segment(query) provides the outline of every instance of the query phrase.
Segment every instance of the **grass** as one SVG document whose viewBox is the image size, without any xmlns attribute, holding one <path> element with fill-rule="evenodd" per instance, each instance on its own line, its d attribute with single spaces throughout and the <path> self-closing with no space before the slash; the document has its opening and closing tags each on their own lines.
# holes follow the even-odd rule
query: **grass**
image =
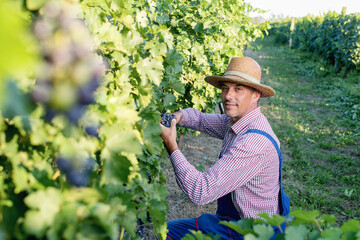
<svg viewBox="0 0 360 240">
<path fill-rule="evenodd" d="M 254 43 L 256 51 L 251 53 L 263 68 L 263 81 L 273 87 L 277 92 L 274 97 L 262 100 L 261 104 L 263 112 L 268 118 L 281 143 L 285 161 L 284 170 L 284 188 L 290 197 L 293 209 L 318 210 L 323 213 L 336 215 L 340 221 L 351 219 L 360 219 L 360 160 L 359 156 L 360 140 L 360 73 L 351 71 L 345 78 L 342 73 L 336 74 L 331 66 L 327 66 L 325 62 L 316 56 L 290 49 L 286 46 L 276 45 L 271 38 L 266 38 Z"/>
</svg>

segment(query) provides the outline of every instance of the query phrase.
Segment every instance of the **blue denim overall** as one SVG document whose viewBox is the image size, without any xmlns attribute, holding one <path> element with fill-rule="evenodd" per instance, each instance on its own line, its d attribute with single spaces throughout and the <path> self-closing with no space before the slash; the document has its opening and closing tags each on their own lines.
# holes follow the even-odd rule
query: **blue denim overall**
<svg viewBox="0 0 360 240">
<path fill-rule="evenodd" d="M 175 240 L 180 239 L 192 230 L 198 230 L 207 235 L 208 233 L 221 235 L 222 239 L 234 239 L 238 240 L 243 239 L 243 236 L 233 231 L 229 228 L 219 223 L 221 221 L 236 221 L 240 220 L 239 214 L 232 202 L 231 194 L 230 192 L 217 200 L 218 209 L 217 210 L 216 215 L 208 214 L 204 214 L 197 218 L 182 219 L 170 221 L 168 223 L 168 231 L 167 239 Z M 272 142 L 276 149 L 279 157 L 279 180 L 280 184 L 279 203 L 280 215 L 287 216 L 290 210 L 290 199 L 284 192 L 282 186 L 281 167 L 282 169 L 282 155 L 276 142 L 272 136 L 265 132 L 257 129 L 251 129 L 243 134 L 252 133 L 256 133 L 261 134 L 268 138 Z M 270 240 L 275 239 L 276 235 L 280 233 L 280 229 L 276 227 L 273 227 L 274 231 L 274 235 Z M 285 222 L 281 226 L 282 231 L 285 231 Z M 221 152 L 225 152 L 227 147 L 226 148 Z M 222 154 L 218 157 L 221 158 Z"/>
</svg>

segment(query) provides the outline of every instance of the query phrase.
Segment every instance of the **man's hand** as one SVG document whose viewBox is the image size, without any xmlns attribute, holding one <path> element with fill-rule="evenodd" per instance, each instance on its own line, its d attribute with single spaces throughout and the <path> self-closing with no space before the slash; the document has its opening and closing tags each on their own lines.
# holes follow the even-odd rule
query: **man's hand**
<svg viewBox="0 0 360 240">
<path fill-rule="evenodd" d="M 160 136 L 163 140 L 165 147 L 166 147 L 169 154 L 170 156 L 175 150 L 179 150 L 178 145 L 176 141 L 177 134 L 176 129 L 176 125 L 177 119 L 173 119 L 171 122 L 171 125 L 169 129 L 161 124 L 160 125 L 162 129 L 162 134 L 161 132 Z M 182 113 L 181 116 L 182 118 Z"/>
<path fill-rule="evenodd" d="M 183 113 L 180 111 L 178 111 L 171 114 L 174 114 L 176 117 L 176 124 L 178 124 L 181 120 L 183 116 Z"/>
</svg>

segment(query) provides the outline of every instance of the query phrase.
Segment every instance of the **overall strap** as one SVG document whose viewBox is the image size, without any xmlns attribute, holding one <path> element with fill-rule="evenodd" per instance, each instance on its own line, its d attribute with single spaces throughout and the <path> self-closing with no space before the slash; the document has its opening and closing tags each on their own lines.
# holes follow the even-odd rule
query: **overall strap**
<svg viewBox="0 0 360 240">
<path fill-rule="evenodd" d="M 255 129 L 249 129 L 249 130 L 244 133 L 244 134 L 251 133 L 257 133 L 262 135 L 268 138 L 273 144 L 277 151 L 279 158 L 279 173 L 280 193 L 279 195 L 280 199 L 279 203 L 280 207 L 280 214 L 283 216 L 289 215 L 288 214 L 290 210 L 290 198 L 284 193 L 282 185 L 282 174 L 281 172 L 283 164 L 283 160 L 281 152 L 279 147 L 277 143 L 273 137 L 269 134 L 268 133 L 261 130 Z"/>
<path fill-rule="evenodd" d="M 262 135 L 268 138 L 273 144 L 277 151 L 279 158 L 280 163 L 279 165 L 280 179 L 280 183 L 282 183 L 281 178 L 281 171 L 283 163 L 282 159 L 283 160 L 281 152 L 279 147 L 277 143 L 273 137 L 271 135 L 264 131 L 256 129 L 249 129 L 249 130 L 244 133 L 244 134 L 251 133 L 257 133 Z"/>
</svg>

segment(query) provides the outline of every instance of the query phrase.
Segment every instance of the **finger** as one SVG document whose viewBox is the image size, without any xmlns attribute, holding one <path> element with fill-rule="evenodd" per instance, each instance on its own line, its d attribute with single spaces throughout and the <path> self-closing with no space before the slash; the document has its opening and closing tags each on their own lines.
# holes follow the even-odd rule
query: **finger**
<svg viewBox="0 0 360 240">
<path fill-rule="evenodd" d="M 176 119 L 172 119 L 170 128 L 175 128 L 176 126 L 176 122 L 177 120 Z"/>
<path fill-rule="evenodd" d="M 182 112 L 180 111 L 173 113 L 176 117 L 176 123 L 180 122 L 182 118 Z"/>
</svg>

